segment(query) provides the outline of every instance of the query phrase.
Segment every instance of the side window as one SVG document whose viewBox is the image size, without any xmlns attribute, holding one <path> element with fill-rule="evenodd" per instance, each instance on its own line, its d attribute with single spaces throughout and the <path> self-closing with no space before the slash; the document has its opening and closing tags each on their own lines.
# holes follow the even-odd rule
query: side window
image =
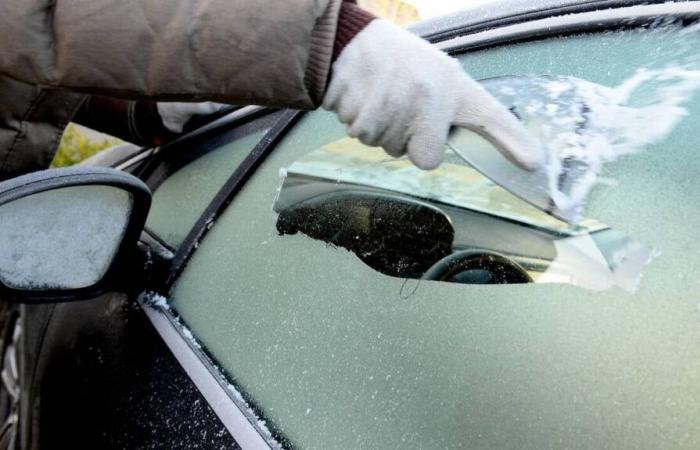
<svg viewBox="0 0 700 450">
<path fill-rule="evenodd" d="M 160 169 L 163 173 L 158 175 L 165 178 L 155 190 L 151 209 L 146 224 L 147 229 L 153 232 L 172 248 L 178 248 L 214 196 L 225 182 L 262 138 L 278 115 L 273 113 L 211 138 L 200 139 L 174 148 L 165 148 L 163 152 L 174 152 L 172 159 L 166 155 Z"/>
<path fill-rule="evenodd" d="M 696 98 L 686 105 L 689 113 L 668 138 L 609 167 L 605 174 L 619 183 L 595 190 L 582 229 L 572 229 L 532 210 L 452 157 L 436 172 L 423 172 L 346 138 L 344 128 L 327 112 L 310 113 L 291 131 L 255 173 L 203 241 L 173 289 L 171 304 L 192 332 L 277 435 L 295 448 L 505 448 L 537 448 L 584 444 L 593 447 L 669 447 L 682 441 L 690 447 L 700 446 L 699 404 L 700 336 L 697 289 L 700 261 L 696 238 L 700 214 L 700 161 L 697 157 L 700 106 Z M 531 42 L 469 53 L 459 59 L 476 79 L 534 74 L 572 76 L 605 86 L 619 86 L 642 66 L 675 64 L 680 48 L 695 46 L 696 36 L 672 28 L 575 36 Z M 425 277 L 436 263 L 458 252 L 488 250 L 488 261 Z M 644 275 L 627 279 L 630 271 Z"/>
</svg>

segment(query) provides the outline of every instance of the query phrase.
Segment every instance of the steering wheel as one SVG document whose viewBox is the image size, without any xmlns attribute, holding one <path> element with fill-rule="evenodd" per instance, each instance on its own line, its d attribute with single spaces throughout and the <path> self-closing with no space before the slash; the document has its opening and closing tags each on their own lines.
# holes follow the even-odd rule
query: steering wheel
<svg viewBox="0 0 700 450">
<path fill-rule="evenodd" d="M 529 274 L 518 263 L 503 255 L 493 252 L 482 250 L 466 250 L 454 253 L 441 259 L 431 266 L 422 276 L 423 280 L 449 281 L 467 284 L 508 284 L 529 283 L 533 281 Z"/>
</svg>

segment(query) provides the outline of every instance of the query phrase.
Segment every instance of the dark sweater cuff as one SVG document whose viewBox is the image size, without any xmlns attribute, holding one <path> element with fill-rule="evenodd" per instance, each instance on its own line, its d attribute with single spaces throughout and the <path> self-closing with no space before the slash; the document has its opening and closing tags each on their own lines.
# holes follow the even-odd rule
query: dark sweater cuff
<svg viewBox="0 0 700 450">
<path fill-rule="evenodd" d="M 377 17 L 356 5 L 353 1 L 345 1 L 341 4 L 338 22 L 332 60 L 335 61 L 349 42 L 373 20 Z"/>
<path fill-rule="evenodd" d="M 72 120 L 77 123 L 92 129 L 138 145 L 147 146 L 157 146 L 174 139 L 178 135 L 172 132 L 165 127 L 157 110 L 157 102 L 147 101 L 133 101 L 97 96 L 92 96 L 85 101 Z"/>
</svg>

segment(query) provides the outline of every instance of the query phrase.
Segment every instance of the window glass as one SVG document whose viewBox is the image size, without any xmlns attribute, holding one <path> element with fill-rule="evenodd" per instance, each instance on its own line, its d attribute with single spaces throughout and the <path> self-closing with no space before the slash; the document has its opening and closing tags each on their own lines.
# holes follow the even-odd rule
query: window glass
<svg viewBox="0 0 700 450">
<path fill-rule="evenodd" d="M 210 201 L 225 182 L 265 134 L 268 128 L 248 126 L 244 133 L 236 133 L 222 142 L 206 143 L 202 146 L 212 146 L 202 156 L 171 174 L 154 192 L 152 206 L 145 226 L 172 247 L 176 248 L 181 244 Z M 193 149 L 194 152 L 202 149 Z"/>
<path fill-rule="evenodd" d="M 323 111 L 307 115 L 276 149 L 246 185 L 201 244 L 173 291 L 171 303 L 199 340 L 273 428 L 295 448 L 451 448 L 640 447 L 700 447 L 700 359 L 699 266 L 696 231 L 700 218 L 700 163 L 697 158 L 700 105 L 695 96 L 686 117 L 667 139 L 611 165 L 606 172 L 618 185 L 600 186 L 591 200 L 584 230 L 570 230 L 532 211 L 457 163 L 426 174 L 346 139 L 342 125 Z M 460 57 L 465 68 L 478 78 L 518 75 L 567 75 L 612 87 L 631 77 L 639 67 L 677 62 L 683 50 L 696 44 L 697 35 L 662 29 L 575 36 L 484 50 Z M 610 282 L 598 287 L 571 282 L 572 273 L 546 283 L 478 284 L 487 274 L 475 270 L 449 282 L 417 280 L 425 268 L 411 256 L 441 249 L 422 247 L 429 239 L 469 248 L 494 249 L 525 268 L 529 276 L 538 278 L 561 257 L 565 266 L 574 258 L 584 270 L 625 263 L 627 252 L 606 254 L 604 248 L 625 248 L 631 240 L 653 250 L 638 268 L 643 276 L 632 285 L 618 282 L 625 272 L 610 272 Z M 343 233 L 348 229 L 374 245 L 354 248 Z M 346 189 L 322 190 L 331 171 Z M 370 241 L 383 223 L 385 240 Z M 302 198 L 306 209 L 290 210 Z M 376 255 L 375 247 L 386 244 L 384 254 Z"/>
</svg>

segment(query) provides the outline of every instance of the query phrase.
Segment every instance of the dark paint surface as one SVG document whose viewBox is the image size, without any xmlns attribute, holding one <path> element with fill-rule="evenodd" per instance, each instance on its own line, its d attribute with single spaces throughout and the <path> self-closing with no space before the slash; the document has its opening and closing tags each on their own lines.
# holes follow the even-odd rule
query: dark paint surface
<svg viewBox="0 0 700 450">
<path fill-rule="evenodd" d="M 31 448 L 52 449 L 78 448 L 117 449 L 235 449 L 239 447 L 219 420 L 155 331 L 138 305 L 122 296 L 108 295 L 91 301 L 56 305 L 48 325 L 39 357 L 32 389 L 25 392 L 32 404 Z"/>
</svg>

